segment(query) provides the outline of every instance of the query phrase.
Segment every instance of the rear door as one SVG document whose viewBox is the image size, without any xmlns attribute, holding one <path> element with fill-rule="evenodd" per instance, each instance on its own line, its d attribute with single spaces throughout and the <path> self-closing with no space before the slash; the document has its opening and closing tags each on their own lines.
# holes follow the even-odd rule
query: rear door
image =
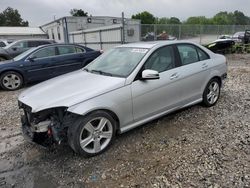
<svg viewBox="0 0 250 188">
<path fill-rule="evenodd" d="M 207 53 L 198 47 L 194 45 L 190 44 L 180 44 L 176 45 L 177 50 L 179 53 L 181 61 L 181 67 L 179 67 L 179 71 L 181 76 L 182 82 L 181 93 L 183 101 L 182 101 L 184 106 L 190 103 L 194 102 L 202 98 L 203 89 L 210 74 L 211 60 Z"/>
<path fill-rule="evenodd" d="M 31 55 L 26 61 L 29 61 L 30 65 L 30 69 L 28 71 L 28 77 L 29 81 L 40 81 L 48 79 L 53 77 L 53 73 L 52 75 L 53 69 L 53 64 L 55 63 L 55 59 L 57 55 L 56 47 L 52 46 L 50 47 L 45 47 L 40 49 L 32 54 Z"/>
<path fill-rule="evenodd" d="M 145 80 L 137 79 L 132 83 L 131 88 L 132 92 L 133 108 L 134 121 L 139 121 L 146 118 L 169 110 L 178 108 L 180 104 L 181 99 L 180 92 L 182 85 L 179 81 L 179 71 L 176 62 L 176 54 L 172 46 L 166 46 L 156 50 L 148 59 L 139 74 L 144 70 L 149 69 L 158 71 L 161 79 L 153 80 Z"/>
<path fill-rule="evenodd" d="M 76 47 L 78 46 L 68 45 L 60 45 L 56 48 L 58 48 L 58 56 L 56 57 L 56 61 L 54 65 L 53 74 L 53 76 L 57 76 L 63 74 L 77 70 L 83 67 L 84 66 L 85 52 L 86 52 L 84 48 Z"/>
</svg>

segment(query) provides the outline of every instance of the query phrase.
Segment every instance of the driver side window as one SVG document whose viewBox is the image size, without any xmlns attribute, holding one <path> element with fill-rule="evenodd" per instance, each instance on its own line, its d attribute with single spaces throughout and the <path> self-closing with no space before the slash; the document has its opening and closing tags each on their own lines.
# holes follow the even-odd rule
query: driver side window
<svg viewBox="0 0 250 188">
<path fill-rule="evenodd" d="M 44 58 L 54 56 L 56 55 L 56 48 L 54 47 L 46 47 L 48 48 L 44 48 L 36 52 L 32 55 L 32 58 Z"/>
<path fill-rule="evenodd" d="M 157 71 L 160 73 L 174 68 L 175 66 L 175 59 L 174 50 L 172 46 L 166 46 L 159 49 L 158 49 L 152 54 L 144 65 L 144 70 L 147 69 L 149 69 Z"/>
</svg>

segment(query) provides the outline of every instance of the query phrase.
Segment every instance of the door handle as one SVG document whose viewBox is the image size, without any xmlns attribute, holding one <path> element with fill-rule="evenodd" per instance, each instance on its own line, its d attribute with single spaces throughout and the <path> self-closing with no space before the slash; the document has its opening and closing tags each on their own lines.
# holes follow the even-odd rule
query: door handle
<svg viewBox="0 0 250 188">
<path fill-rule="evenodd" d="M 203 70 L 204 69 L 208 67 L 209 66 L 205 63 L 203 64 L 202 65 Z"/>
<path fill-rule="evenodd" d="M 170 76 L 170 80 L 171 80 L 175 79 L 179 77 L 178 73 L 175 73 Z"/>
</svg>

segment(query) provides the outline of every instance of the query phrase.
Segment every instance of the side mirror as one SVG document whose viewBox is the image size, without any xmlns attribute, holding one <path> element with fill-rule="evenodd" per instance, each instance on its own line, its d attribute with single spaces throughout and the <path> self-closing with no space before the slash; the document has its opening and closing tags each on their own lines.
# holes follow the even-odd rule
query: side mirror
<svg viewBox="0 0 250 188">
<path fill-rule="evenodd" d="M 159 73 L 158 71 L 147 69 L 148 70 L 144 70 L 142 73 L 142 80 L 150 80 L 159 79 L 160 78 Z"/>
<path fill-rule="evenodd" d="M 27 60 L 31 62 L 34 62 L 35 61 L 35 57 L 28 57 Z"/>
</svg>

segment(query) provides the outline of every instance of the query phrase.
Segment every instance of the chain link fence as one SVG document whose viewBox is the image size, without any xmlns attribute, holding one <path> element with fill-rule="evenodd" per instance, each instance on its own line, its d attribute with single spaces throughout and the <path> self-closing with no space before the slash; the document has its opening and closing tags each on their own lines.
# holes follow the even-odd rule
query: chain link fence
<svg viewBox="0 0 250 188">
<path fill-rule="evenodd" d="M 181 40 L 187 40 L 202 44 L 207 44 L 217 39 L 221 36 L 223 35 L 227 35 L 231 36 L 238 32 L 243 32 L 247 29 L 250 29 L 250 25 L 189 25 L 183 24 L 179 25 L 159 24 L 142 24 L 141 27 L 141 41 L 165 40 L 172 40 L 176 39 Z"/>
</svg>

